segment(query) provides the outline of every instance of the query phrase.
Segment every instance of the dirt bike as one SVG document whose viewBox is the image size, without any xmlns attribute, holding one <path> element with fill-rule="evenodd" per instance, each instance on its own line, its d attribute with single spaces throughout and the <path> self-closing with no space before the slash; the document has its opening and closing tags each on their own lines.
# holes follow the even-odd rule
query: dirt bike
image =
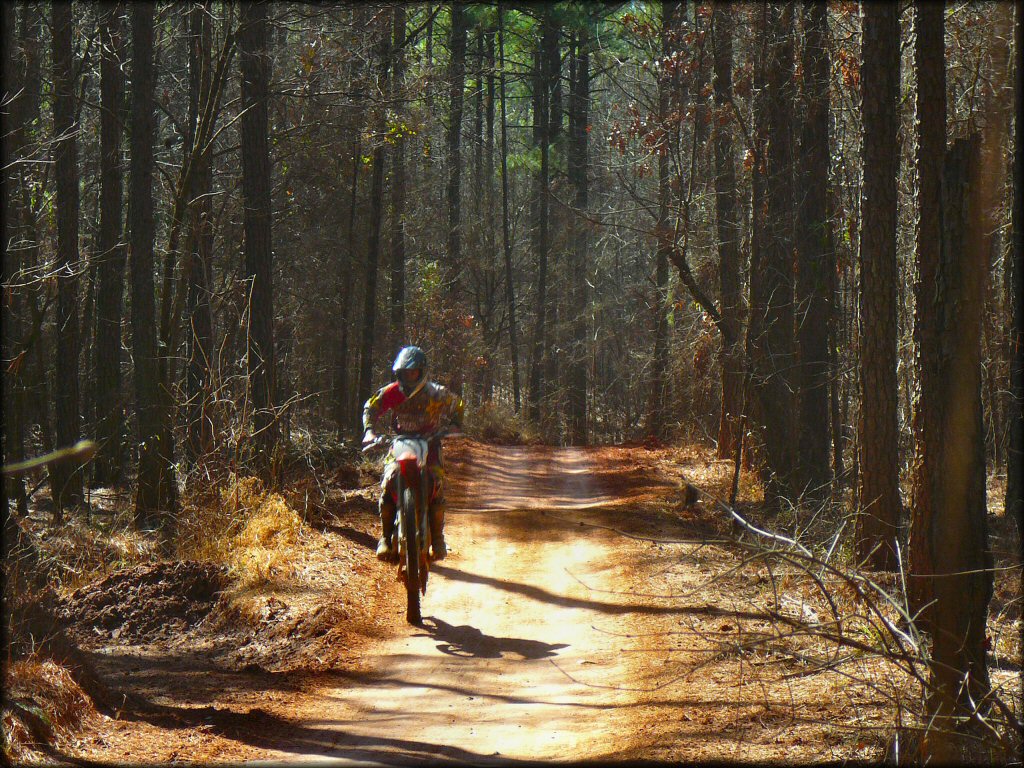
<svg viewBox="0 0 1024 768">
<path fill-rule="evenodd" d="M 409 623 L 419 625 L 422 620 L 420 606 L 421 595 L 425 595 L 429 572 L 431 537 L 428 513 L 429 500 L 432 489 L 429 474 L 425 471 L 431 443 L 439 440 L 454 431 L 450 425 L 425 435 L 399 433 L 392 438 L 380 436 L 364 446 L 363 451 L 368 452 L 390 439 L 392 457 L 396 467 L 388 481 L 386 492 L 391 493 L 396 505 L 396 521 L 392 535 L 392 550 L 398 554 L 398 580 L 405 585 L 407 600 L 406 618 Z"/>
</svg>

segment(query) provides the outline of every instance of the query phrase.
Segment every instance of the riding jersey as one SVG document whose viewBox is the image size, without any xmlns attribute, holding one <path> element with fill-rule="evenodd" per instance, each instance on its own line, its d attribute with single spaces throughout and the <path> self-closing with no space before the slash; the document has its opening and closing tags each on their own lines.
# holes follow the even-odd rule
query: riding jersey
<svg viewBox="0 0 1024 768">
<path fill-rule="evenodd" d="M 425 434 L 431 432 L 439 426 L 443 417 L 457 426 L 461 426 L 464 408 L 462 399 L 440 384 L 428 381 L 411 398 L 407 398 L 396 381 L 382 388 L 369 398 L 364 407 L 363 418 L 364 429 L 372 429 L 380 417 L 388 411 L 393 410 L 397 432 Z"/>
<path fill-rule="evenodd" d="M 402 392 L 398 382 L 394 382 L 382 388 L 369 398 L 364 407 L 363 418 L 364 429 L 373 429 L 379 418 L 390 410 L 394 412 L 396 431 L 403 433 L 427 434 L 439 427 L 442 416 L 456 426 L 461 426 L 464 409 L 463 400 L 442 385 L 427 381 L 410 399 Z M 440 440 L 431 442 L 427 458 L 427 466 L 433 481 L 431 503 L 440 494 L 443 480 Z M 385 469 L 381 484 L 383 498 L 387 498 L 391 481 L 398 468 L 390 451 L 385 459 Z"/>
</svg>

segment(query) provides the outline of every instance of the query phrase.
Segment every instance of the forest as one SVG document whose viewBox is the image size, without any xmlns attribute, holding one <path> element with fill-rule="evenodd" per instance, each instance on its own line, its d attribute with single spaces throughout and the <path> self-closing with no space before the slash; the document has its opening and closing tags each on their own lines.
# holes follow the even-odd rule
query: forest
<svg viewBox="0 0 1024 768">
<path fill-rule="evenodd" d="M 878 761 L 911 732 L 915 760 L 1019 762 L 1024 713 L 1020 690 L 1022 472 L 1021 4 L 1006 2 L 375 2 L 6 2 L 2 6 L 2 273 L 4 690 L 51 658 L 101 711 L 116 711 L 111 680 L 76 629 L 72 593 L 124 569 L 213 562 L 254 590 L 274 569 L 239 564 L 240 541 L 287 571 L 274 539 L 287 527 L 290 547 L 364 489 L 376 488 L 381 474 L 359 451 L 364 401 L 391 379 L 395 353 L 412 343 L 427 351 L 430 375 L 465 401 L 467 446 L 452 450 L 471 469 L 494 445 L 595 456 L 665 455 L 668 471 L 683 472 L 680 451 L 699 451 L 716 492 L 688 473 L 681 481 L 720 532 L 764 568 L 794 569 L 836 614 L 802 633 L 850 654 L 886 659 L 915 681 L 914 695 L 892 695 L 874 752 L 831 754 Z M 17 741 L 60 741 L 25 691 L 4 696 L 4 755 L 18 760 Z M 245 494 L 263 499 L 245 508 L 296 519 L 264 536 L 239 516 Z M 851 630 L 847 602 L 869 629 Z"/>
</svg>

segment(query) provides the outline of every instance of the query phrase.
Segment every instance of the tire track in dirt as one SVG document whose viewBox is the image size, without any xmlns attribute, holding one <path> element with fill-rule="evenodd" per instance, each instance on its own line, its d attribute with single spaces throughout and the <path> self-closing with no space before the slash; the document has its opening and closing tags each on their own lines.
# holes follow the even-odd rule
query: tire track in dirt
<svg viewBox="0 0 1024 768">
<path fill-rule="evenodd" d="M 632 654 L 607 630 L 622 623 L 625 614 L 649 609 L 603 593 L 620 588 L 622 553 L 631 546 L 609 530 L 583 524 L 613 498 L 602 494 L 585 451 L 574 449 L 499 448 L 478 446 L 471 466 L 449 458 L 452 475 L 447 533 L 452 554 L 433 570 L 423 605 L 424 625 L 377 647 L 362 673 L 351 675 L 351 685 L 324 688 L 303 714 L 302 732 L 316 736 L 266 756 L 265 761 L 370 762 L 405 764 L 447 760 L 472 762 L 599 758 L 612 756 L 631 742 Z"/>
</svg>

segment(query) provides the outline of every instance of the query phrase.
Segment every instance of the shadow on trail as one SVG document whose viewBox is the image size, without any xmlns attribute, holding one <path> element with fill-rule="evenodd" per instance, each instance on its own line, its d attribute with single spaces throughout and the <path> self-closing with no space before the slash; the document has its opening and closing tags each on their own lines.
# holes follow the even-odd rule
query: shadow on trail
<svg viewBox="0 0 1024 768">
<path fill-rule="evenodd" d="M 196 708 L 178 707 L 159 704 L 136 697 L 132 711 L 122 710 L 119 714 L 121 719 L 146 722 L 168 729 L 201 727 L 235 741 L 260 749 L 281 751 L 313 758 L 361 760 L 400 765 L 433 765 L 440 759 L 476 764 L 497 761 L 503 764 L 530 763 L 501 756 L 483 754 L 444 744 L 381 736 L 372 737 L 351 734 L 324 723 L 319 727 L 299 724 L 257 708 L 242 713 L 211 706 Z M 84 766 L 110 765 L 79 758 L 65 757 L 68 762 Z M 269 759 L 247 761 L 251 764 L 277 765 L 280 760 Z M 438 738 L 443 739 L 444 729 L 438 729 Z"/>
<path fill-rule="evenodd" d="M 325 530 L 341 536 L 358 545 L 366 549 L 375 550 L 377 545 L 378 541 L 373 535 L 356 529 L 349 526 L 341 526 L 334 524 L 328 524 L 324 526 Z"/>
<path fill-rule="evenodd" d="M 479 658 L 505 658 L 509 655 L 517 655 L 525 660 L 534 660 L 557 656 L 557 651 L 569 646 L 563 643 L 548 643 L 528 639 L 491 636 L 474 627 L 467 625 L 455 626 L 433 616 L 425 618 L 424 627 L 426 635 L 440 641 L 436 648 L 442 652 L 453 656 Z"/>
<path fill-rule="evenodd" d="M 533 705 L 547 703 L 541 699 L 509 693 L 495 693 L 468 684 L 458 685 L 394 676 L 369 676 L 361 674 L 349 674 L 339 673 L 334 676 L 335 681 L 346 681 L 353 685 L 393 689 L 428 688 L 434 691 L 453 693 L 463 697 L 479 698 L 508 704 Z M 572 701 L 560 703 L 560 707 L 579 709 L 599 710 L 614 709 L 621 705 L 606 703 L 597 703 Z M 491 675 L 490 671 L 481 674 Z M 463 675 L 462 680 L 468 679 Z"/>
<path fill-rule="evenodd" d="M 602 613 L 616 615 L 635 613 L 652 615 L 667 614 L 683 614 L 752 619 L 761 620 L 768 618 L 766 613 L 722 609 L 711 605 L 675 605 L 659 606 L 644 604 L 634 604 L 612 603 L 582 598 L 575 598 L 554 593 L 540 587 L 467 572 L 451 566 L 433 565 L 433 572 L 450 579 L 484 585 L 519 594 L 531 599 L 565 607 L 592 610 Z"/>
</svg>

